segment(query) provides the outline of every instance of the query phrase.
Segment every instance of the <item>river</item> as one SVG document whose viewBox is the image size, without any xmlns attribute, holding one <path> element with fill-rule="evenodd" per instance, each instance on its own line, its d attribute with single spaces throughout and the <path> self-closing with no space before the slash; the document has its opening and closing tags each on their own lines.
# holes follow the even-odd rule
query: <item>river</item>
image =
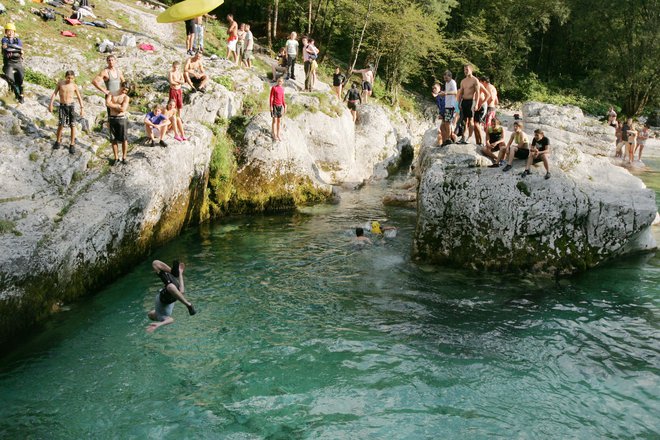
<svg viewBox="0 0 660 440">
<path fill-rule="evenodd" d="M 2 359 L 0 374 L 0 438 L 71 439 L 83 438 L 156 439 L 407 439 L 469 438 L 658 438 L 660 434 L 660 332 L 660 257 L 653 255 L 626 257 L 584 274 L 556 281 L 463 271 L 416 264 L 410 255 L 415 216 L 413 210 L 383 207 L 380 201 L 389 182 L 378 182 L 359 191 L 345 192 L 340 205 L 315 207 L 293 214 L 231 219 L 189 230 L 97 294 L 68 306 L 19 349 Z M 199 311 L 192 318 L 181 304 L 174 306 L 175 323 L 148 335 L 146 314 L 161 283 L 149 268 L 152 257 L 170 262 L 175 256 L 186 262 L 186 292 Z M 397 237 L 360 250 L 351 243 L 352 229 L 373 218 L 400 227 Z M 657 174 L 647 173 L 644 178 L 658 190 Z M 654 169 L 660 169 L 660 160 L 653 158 Z"/>
</svg>

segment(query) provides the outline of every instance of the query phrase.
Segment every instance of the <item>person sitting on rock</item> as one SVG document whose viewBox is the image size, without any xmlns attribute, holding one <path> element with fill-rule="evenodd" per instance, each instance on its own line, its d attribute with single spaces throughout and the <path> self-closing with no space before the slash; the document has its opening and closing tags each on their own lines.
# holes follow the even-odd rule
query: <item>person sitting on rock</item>
<svg viewBox="0 0 660 440">
<path fill-rule="evenodd" d="M 513 125 L 514 131 L 510 137 L 505 149 L 501 150 L 499 156 L 499 160 L 502 160 L 505 154 L 508 155 L 508 162 L 502 171 L 507 172 L 512 168 L 513 158 L 522 159 L 527 159 L 529 155 L 529 142 L 527 137 L 523 130 L 523 123 L 520 121 L 515 121 Z"/>
<path fill-rule="evenodd" d="M 616 127 L 615 123 L 617 122 L 617 114 L 613 106 L 610 106 L 609 110 L 607 114 L 607 122 L 609 126 Z"/>
<path fill-rule="evenodd" d="M 490 158 L 493 163 L 492 167 L 499 166 L 499 158 L 493 154 L 505 148 L 505 138 L 504 127 L 502 127 L 498 118 L 494 117 L 491 124 L 486 131 L 486 136 L 485 145 L 481 151 L 486 157 Z"/>
<path fill-rule="evenodd" d="M 187 60 L 184 69 L 184 76 L 187 83 L 191 86 L 194 91 L 205 92 L 206 85 L 208 81 L 208 77 L 205 72 L 202 61 L 200 52 L 198 50 L 193 56 Z"/>
<path fill-rule="evenodd" d="M 122 163 L 126 165 L 126 160 L 128 144 L 127 131 L 127 119 L 126 114 L 130 99 L 127 94 L 131 85 L 125 81 L 121 85 L 119 91 L 106 95 L 106 105 L 109 111 L 109 118 L 110 134 L 114 157 L 113 165 L 117 163 L 118 159 L 118 143 L 122 142 Z"/>
<path fill-rule="evenodd" d="M 353 82 L 351 87 L 344 97 L 344 101 L 348 101 L 348 107 L 351 113 L 352 117 L 354 123 L 356 123 L 357 117 L 357 103 L 362 103 L 362 100 L 360 92 L 357 87 L 358 87 L 357 83 Z"/>
<path fill-rule="evenodd" d="M 49 106 L 49 111 L 52 112 L 55 99 L 59 94 L 59 112 L 58 110 L 59 119 L 56 138 L 53 148 L 59 150 L 64 126 L 70 126 L 70 138 L 69 153 L 73 154 L 75 152 L 76 132 L 75 125 L 76 119 L 74 103 L 74 96 L 78 100 L 80 107 L 80 115 L 83 116 L 84 108 L 81 95 L 78 87 L 75 83 L 75 74 L 72 70 L 68 70 L 65 74 L 65 79 L 58 82 L 52 95 Z"/>
<path fill-rule="evenodd" d="M 7 23 L 4 28 L 5 36 L 1 39 L 3 62 L 3 73 L 15 95 L 16 100 L 20 103 L 24 102 L 23 82 L 24 78 L 23 55 L 23 45 L 21 40 L 15 35 L 16 29 L 14 23 Z"/>
<path fill-rule="evenodd" d="M 280 127 L 281 119 L 286 113 L 286 105 L 283 85 L 284 81 L 283 77 L 279 77 L 275 86 L 271 88 L 269 100 L 269 107 L 271 112 L 272 122 L 272 139 L 275 141 L 281 141 L 280 132 Z"/>
<path fill-rule="evenodd" d="M 153 110 L 146 115 L 144 121 L 146 133 L 150 140 L 151 147 L 155 146 L 155 137 L 159 137 L 159 145 L 163 147 L 168 147 L 164 140 L 163 140 L 168 129 L 170 123 L 167 117 L 163 113 L 162 105 L 156 105 Z"/>
<path fill-rule="evenodd" d="M 540 129 L 536 129 L 534 132 L 534 137 L 532 143 L 525 170 L 520 176 L 525 177 L 531 173 L 530 170 L 531 165 L 542 161 L 546 171 L 545 180 L 549 179 L 551 176 L 549 169 L 550 142 L 549 138 L 545 137 L 544 132 Z"/>
<path fill-rule="evenodd" d="M 176 103 L 174 100 L 170 100 L 167 105 L 165 110 L 163 113 L 168 119 L 170 123 L 168 127 L 168 131 L 173 131 L 175 140 L 182 141 L 188 140 L 185 134 L 183 123 L 179 115 Z"/>
<path fill-rule="evenodd" d="M 195 315 L 196 311 L 191 302 L 187 300 L 184 295 L 185 289 L 183 275 L 185 265 L 175 260 L 171 268 L 166 264 L 159 260 L 152 261 L 152 267 L 164 284 L 156 296 L 154 309 L 148 312 L 148 318 L 155 322 L 149 325 L 146 329 L 147 332 L 152 332 L 161 326 L 170 324 L 175 321 L 171 316 L 176 301 L 182 302 L 187 308 L 190 315 Z"/>
<path fill-rule="evenodd" d="M 273 82 L 276 82 L 279 76 L 283 76 L 287 74 L 288 70 L 287 63 L 287 58 L 286 47 L 282 47 L 279 51 L 277 57 L 277 63 L 272 66 L 272 72 Z"/>
</svg>

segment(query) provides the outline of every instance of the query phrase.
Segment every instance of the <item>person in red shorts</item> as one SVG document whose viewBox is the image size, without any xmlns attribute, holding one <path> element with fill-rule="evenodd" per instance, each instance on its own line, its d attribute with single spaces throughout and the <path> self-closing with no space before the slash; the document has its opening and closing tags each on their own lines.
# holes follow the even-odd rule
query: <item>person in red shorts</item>
<svg viewBox="0 0 660 440">
<path fill-rule="evenodd" d="M 186 81 L 183 73 L 180 69 L 180 61 L 174 61 L 172 65 L 172 69 L 169 73 L 169 83 L 170 87 L 169 94 L 169 100 L 175 101 L 177 110 L 177 114 L 180 118 L 180 112 L 183 106 L 183 99 L 182 86 Z"/>
</svg>

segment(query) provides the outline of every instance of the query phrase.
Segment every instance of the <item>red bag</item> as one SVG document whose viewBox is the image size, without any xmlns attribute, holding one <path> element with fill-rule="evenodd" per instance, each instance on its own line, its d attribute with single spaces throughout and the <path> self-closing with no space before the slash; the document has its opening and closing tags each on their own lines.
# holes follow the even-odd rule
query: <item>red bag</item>
<svg viewBox="0 0 660 440">
<path fill-rule="evenodd" d="M 73 18 L 65 18 L 64 21 L 65 21 L 71 25 L 79 25 L 83 24 L 77 19 Z"/>
<path fill-rule="evenodd" d="M 76 34 L 72 32 L 67 30 L 68 31 L 61 31 L 60 35 L 67 37 L 74 37 L 78 36 Z"/>
</svg>

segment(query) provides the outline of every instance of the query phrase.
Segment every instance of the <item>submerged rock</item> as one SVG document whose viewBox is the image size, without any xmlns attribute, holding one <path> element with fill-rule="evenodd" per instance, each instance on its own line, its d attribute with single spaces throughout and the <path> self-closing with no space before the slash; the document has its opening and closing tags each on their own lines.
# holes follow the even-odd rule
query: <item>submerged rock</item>
<svg viewBox="0 0 660 440">
<path fill-rule="evenodd" d="M 559 128 L 543 126 L 552 144 L 551 169 L 552 177 L 546 181 L 542 164 L 532 168 L 532 174 L 522 179 L 520 175 L 525 163 L 516 159 L 513 169 L 506 173 L 500 168 L 485 168 L 490 162 L 478 153 L 475 145 L 454 145 L 449 148 L 435 148 L 435 130 L 428 130 L 418 162 L 418 217 L 414 246 L 417 257 L 423 260 L 478 269 L 513 271 L 530 271 L 541 274 L 569 274 L 596 266 L 614 257 L 628 253 L 656 249 L 656 244 L 651 231 L 651 225 L 656 217 L 655 193 L 625 169 L 612 165 L 607 158 L 585 153 L 607 151 L 607 139 L 590 139 L 589 144 L 578 142 Z M 528 122 L 525 127 L 530 134 L 539 125 Z M 556 141 L 553 135 L 568 142 Z M 526 109 L 541 107 L 528 105 Z"/>
</svg>

